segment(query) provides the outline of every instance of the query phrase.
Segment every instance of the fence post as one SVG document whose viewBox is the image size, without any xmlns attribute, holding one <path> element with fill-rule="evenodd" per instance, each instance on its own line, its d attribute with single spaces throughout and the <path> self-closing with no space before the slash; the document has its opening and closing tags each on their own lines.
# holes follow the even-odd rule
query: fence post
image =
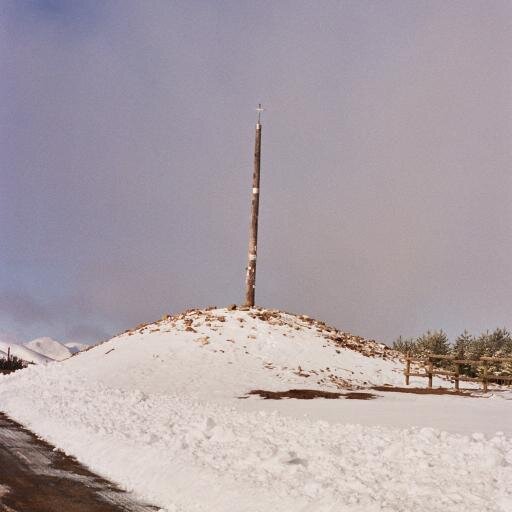
<svg viewBox="0 0 512 512">
<path fill-rule="evenodd" d="M 411 362 L 410 355 L 408 355 L 406 359 L 405 379 L 405 381 L 406 385 L 410 385 L 409 384 L 410 375 L 409 377 L 410 372 Z"/>
<path fill-rule="evenodd" d="M 428 387 L 431 388 L 433 387 L 433 362 L 431 357 L 429 355 L 428 360 Z"/>
<path fill-rule="evenodd" d="M 487 380 L 488 374 L 488 364 L 486 360 L 484 360 L 483 363 L 483 376 L 482 380 L 483 384 L 483 391 L 486 392 L 488 391 L 488 384 Z"/>
<path fill-rule="evenodd" d="M 455 363 L 455 378 L 454 376 L 455 382 L 455 390 L 459 391 L 459 381 L 460 367 L 459 363 Z"/>
</svg>

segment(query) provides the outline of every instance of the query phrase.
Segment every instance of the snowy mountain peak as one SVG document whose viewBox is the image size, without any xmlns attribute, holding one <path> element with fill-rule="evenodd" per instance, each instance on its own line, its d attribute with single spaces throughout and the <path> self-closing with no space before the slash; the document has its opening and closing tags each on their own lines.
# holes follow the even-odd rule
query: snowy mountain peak
<svg viewBox="0 0 512 512">
<path fill-rule="evenodd" d="M 60 361 L 69 358 L 72 354 L 70 349 L 61 343 L 49 337 L 40 337 L 24 344 L 24 346 L 53 360 Z"/>
<path fill-rule="evenodd" d="M 42 364 L 55 361 L 61 361 L 67 359 L 78 352 L 89 346 L 81 343 L 71 342 L 64 344 L 57 341 L 49 337 L 41 337 L 25 343 L 5 341 L 0 341 L 0 358 L 6 358 L 9 350 L 11 356 L 15 356 L 29 363 Z"/>
<path fill-rule="evenodd" d="M 18 358 L 30 363 L 41 364 L 45 364 L 49 362 L 53 361 L 53 359 L 45 355 L 33 350 L 29 347 L 23 345 L 12 343 L 8 343 L 0 340 L 0 357 L 5 358 L 10 350 L 10 355 Z"/>
<path fill-rule="evenodd" d="M 91 346 L 91 345 L 83 343 L 77 342 L 67 342 L 63 344 L 67 347 L 72 354 L 75 354 L 82 351 Z"/>
</svg>

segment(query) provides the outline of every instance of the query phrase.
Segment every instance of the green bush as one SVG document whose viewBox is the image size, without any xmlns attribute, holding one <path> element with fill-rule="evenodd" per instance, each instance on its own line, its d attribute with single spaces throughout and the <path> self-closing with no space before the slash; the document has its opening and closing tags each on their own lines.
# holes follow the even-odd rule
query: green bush
<svg viewBox="0 0 512 512">
<path fill-rule="evenodd" d="M 473 353 L 475 352 L 476 338 L 466 330 L 456 338 L 450 353 L 457 359 L 463 360 L 468 359 L 478 359 L 478 357 L 473 357 Z M 469 366 L 471 365 L 461 364 L 459 368 L 460 373 L 472 377 L 476 377 L 477 373 L 476 368 Z"/>
<path fill-rule="evenodd" d="M 8 358 L 0 358 L 0 373 L 10 373 L 19 369 L 23 369 L 27 366 L 25 362 L 21 359 L 20 359 L 15 356 Z"/>
<path fill-rule="evenodd" d="M 398 351 L 404 354 L 412 354 L 416 355 L 416 349 L 415 340 L 412 338 L 405 338 L 401 336 L 393 342 L 393 349 Z"/>
<path fill-rule="evenodd" d="M 418 356 L 426 356 L 430 354 L 448 355 L 450 351 L 450 344 L 447 335 L 441 330 L 437 331 L 429 331 L 416 339 L 416 351 Z"/>
</svg>

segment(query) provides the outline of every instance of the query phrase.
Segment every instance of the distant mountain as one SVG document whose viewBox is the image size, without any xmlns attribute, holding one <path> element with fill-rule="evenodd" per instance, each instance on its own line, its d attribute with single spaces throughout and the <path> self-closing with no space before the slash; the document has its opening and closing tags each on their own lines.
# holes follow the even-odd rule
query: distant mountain
<svg viewBox="0 0 512 512">
<path fill-rule="evenodd" d="M 67 359 L 73 355 L 89 347 L 89 345 L 77 342 L 73 342 L 61 343 L 50 337 L 40 337 L 28 342 L 22 343 L 10 341 L 4 341 L 0 340 L 0 358 L 6 358 L 9 347 L 11 356 L 15 356 L 27 362 L 38 364 L 44 364 L 54 361 L 61 361 Z"/>
<path fill-rule="evenodd" d="M 0 340 L 0 357 L 6 358 L 8 353 L 9 347 L 11 356 L 15 356 L 25 361 L 34 363 L 39 364 L 45 364 L 54 361 L 54 359 L 31 349 L 31 348 L 23 345 L 12 343 L 5 342 Z"/>
<path fill-rule="evenodd" d="M 74 353 L 67 346 L 49 337 L 41 337 L 25 343 L 24 346 L 55 361 L 61 361 L 70 357 Z"/>
<path fill-rule="evenodd" d="M 63 344 L 67 347 L 73 355 L 74 354 L 80 352 L 92 346 L 92 345 L 76 342 L 68 342 Z"/>
</svg>

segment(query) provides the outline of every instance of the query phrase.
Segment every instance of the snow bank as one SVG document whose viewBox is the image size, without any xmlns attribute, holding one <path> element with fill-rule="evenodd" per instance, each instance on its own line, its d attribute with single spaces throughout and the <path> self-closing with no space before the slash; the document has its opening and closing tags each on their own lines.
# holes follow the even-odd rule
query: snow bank
<svg viewBox="0 0 512 512">
<path fill-rule="evenodd" d="M 432 428 L 383 428 L 374 413 L 375 426 L 351 425 L 347 406 L 369 410 L 376 401 L 385 407 L 387 397 L 365 402 L 329 400 L 298 402 L 290 400 L 271 403 L 256 398 L 238 399 L 254 388 L 281 390 L 295 387 L 327 389 L 402 382 L 400 361 L 381 345 L 340 332 L 309 319 L 278 313 L 216 310 L 182 315 L 133 330 L 65 361 L 44 367 L 33 367 L 0 378 L 0 409 L 97 471 L 171 512 L 284 511 L 404 512 L 423 510 L 450 512 L 509 512 L 512 508 L 512 439 L 503 433 L 461 435 Z M 447 409 L 466 408 L 475 416 L 475 425 L 490 403 L 503 413 L 496 430 L 511 423 L 509 394 L 491 400 L 441 396 Z M 409 414 L 395 397 L 396 408 L 390 407 L 391 417 Z"/>
<path fill-rule="evenodd" d="M 0 402 L 2 409 L 94 469 L 170 511 L 289 511 L 300 510 L 361 512 L 376 511 L 403 512 L 412 510 L 502 512 L 510 511 L 512 504 L 512 441 L 501 433 L 488 438 L 482 435 L 464 436 L 429 429 L 391 429 L 338 424 L 293 418 L 276 413 L 244 412 L 232 407 L 170 394 L 147 394 L 137 390 L 130 391 L 92 383 L 85 375 L 63 374 L 60 365 L 44 368 L 34 368 L 4 378 L 0 390 Z"/>
</svg>

